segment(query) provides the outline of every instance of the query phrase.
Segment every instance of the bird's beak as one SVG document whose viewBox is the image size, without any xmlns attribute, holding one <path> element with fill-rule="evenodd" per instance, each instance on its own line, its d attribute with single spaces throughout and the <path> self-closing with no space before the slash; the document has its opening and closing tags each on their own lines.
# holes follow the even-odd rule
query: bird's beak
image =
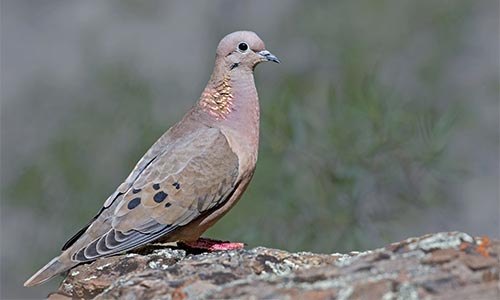
<svg viewBox="0 0 500 300">
<path fill-rule="evenodd" d="M 279 64 L 280 62 L 278 58 L 274 55 L 268 51 L 266 50 L 264 50 L 257 53 L 264 57 L 267 61 L 271 61 L 275 62 Z"/>
</svg>

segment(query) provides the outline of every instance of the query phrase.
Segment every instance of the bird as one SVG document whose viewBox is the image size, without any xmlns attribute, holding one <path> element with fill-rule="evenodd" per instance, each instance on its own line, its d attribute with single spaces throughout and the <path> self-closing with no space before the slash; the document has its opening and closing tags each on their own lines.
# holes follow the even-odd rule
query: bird
<svg viewBox="0 0 500 300">
<path fill-rule="evenodd" d="M 128 176 L 107 199 L 94 218 L 65 243 L 59 256 L 54 258 L 25 282 L 24 286 L 38 285 L 80 264 L 90 262 L 102 257 L 114 255 L 135 249 L 153 242 L 180 242 L 196 246 L 198 242 L 215 250 L 241 248 L 243 243 L 218 243 L 214 240 L 200 238 L 202 234 L 228 212 L 239 200 L 253 177 L 257 161 L 259 138 L 259 101 L 253 74 L 255 67 L 262 62 L 280 63 L 279 59 L 266 49 L 264 42 L 253 31 L 236 31 L 223 37 L 217 47 L 214 68 L 210 78 L 199 99 L 180 121 L 167 130 L 151 147 L 138 162 Z"/>
</svg>

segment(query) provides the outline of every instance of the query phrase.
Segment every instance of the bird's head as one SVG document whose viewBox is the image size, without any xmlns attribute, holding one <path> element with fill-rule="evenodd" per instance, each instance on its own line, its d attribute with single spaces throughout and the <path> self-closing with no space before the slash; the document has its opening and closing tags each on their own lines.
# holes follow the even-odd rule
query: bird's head
<svg viewBox="0 0 500 300">
<path fill-rule="evenodd" d="M 266 50 L 264 42 L 253 32 L 249 31 L 238 31 L 227 35 L 220 42 L 217 48 L 217 60 L 222 60 L 224 67 L 229 69 L 231 71 L 235 69 L 242 68 L 253 70 L 259 62 L 270 61 L 280 63 L 277 57 L 275 56 L 267 50 Z"/>
</svg>

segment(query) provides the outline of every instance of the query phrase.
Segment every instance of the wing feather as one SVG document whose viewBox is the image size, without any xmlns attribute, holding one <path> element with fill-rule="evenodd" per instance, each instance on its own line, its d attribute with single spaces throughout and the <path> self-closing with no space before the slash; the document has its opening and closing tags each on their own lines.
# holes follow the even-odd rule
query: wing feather
<svg viewBox="0 0 500 300">
<path fill-rule="evenodd" d="M 134 179 L 126 185 L 121 185 L 120 197 L 115 197 L 115 203 L 108 204 L 108 215 L 106 223 L 111 224 L 110 229 L 84 245 L 74 253 L 73 259 L 80 262 L 93 260 L 99 257 L 129 250 L 157 239 L 192 221 L 203 213 L 226 201 L 235 188 L 238 175 L 238 158 L 231 148 L 224 134 L 218 129 L 205 127 L 179 139 L 165 147 L 165 151 L 155 153 L 154 158 L 148 162 L 138 164 L 127 180 Z"/>
</svg>

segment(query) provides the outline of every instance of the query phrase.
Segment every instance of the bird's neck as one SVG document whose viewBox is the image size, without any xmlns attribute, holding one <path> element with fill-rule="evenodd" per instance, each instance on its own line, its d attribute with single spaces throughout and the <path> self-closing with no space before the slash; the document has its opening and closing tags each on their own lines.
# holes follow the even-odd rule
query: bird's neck
<svg viewBox="0 0 500 300">
<path fill-rule="evenodd" d="M 207 113 L 217 120 L 226 119 L 234 109 L 234 86 L 228 73 L 218 78 L 212 77 L 203 92 L 200 98 L 199 104 L 203 111 Z"/>
<path fill-rule="evenodd" d="M 199 103 L 199 107 L 219 123 L 227 123 L 236 126 L 249 127 L 258 129 L 259 117 L 259 103 L 252 70 L 242 68 L 238 70 L 223 72 L 215 71 L 201 96 Z"/>
<path fill-rule="evenodd" d="M 221 129 L 226 136 L 233 150 L 240 155 L 240 165 L 244 166 L 248 166 L 248 169 L 253 171 L 257 157 L 259 141 L 259 103 L 253 75 L 253 70 L 240 68 L 241 69 L 226 73 L 221 73 L 221 77 L 214 73 L 203 93 L 197 106 L 209 126 L 215 126 Z"/>
</svg>

